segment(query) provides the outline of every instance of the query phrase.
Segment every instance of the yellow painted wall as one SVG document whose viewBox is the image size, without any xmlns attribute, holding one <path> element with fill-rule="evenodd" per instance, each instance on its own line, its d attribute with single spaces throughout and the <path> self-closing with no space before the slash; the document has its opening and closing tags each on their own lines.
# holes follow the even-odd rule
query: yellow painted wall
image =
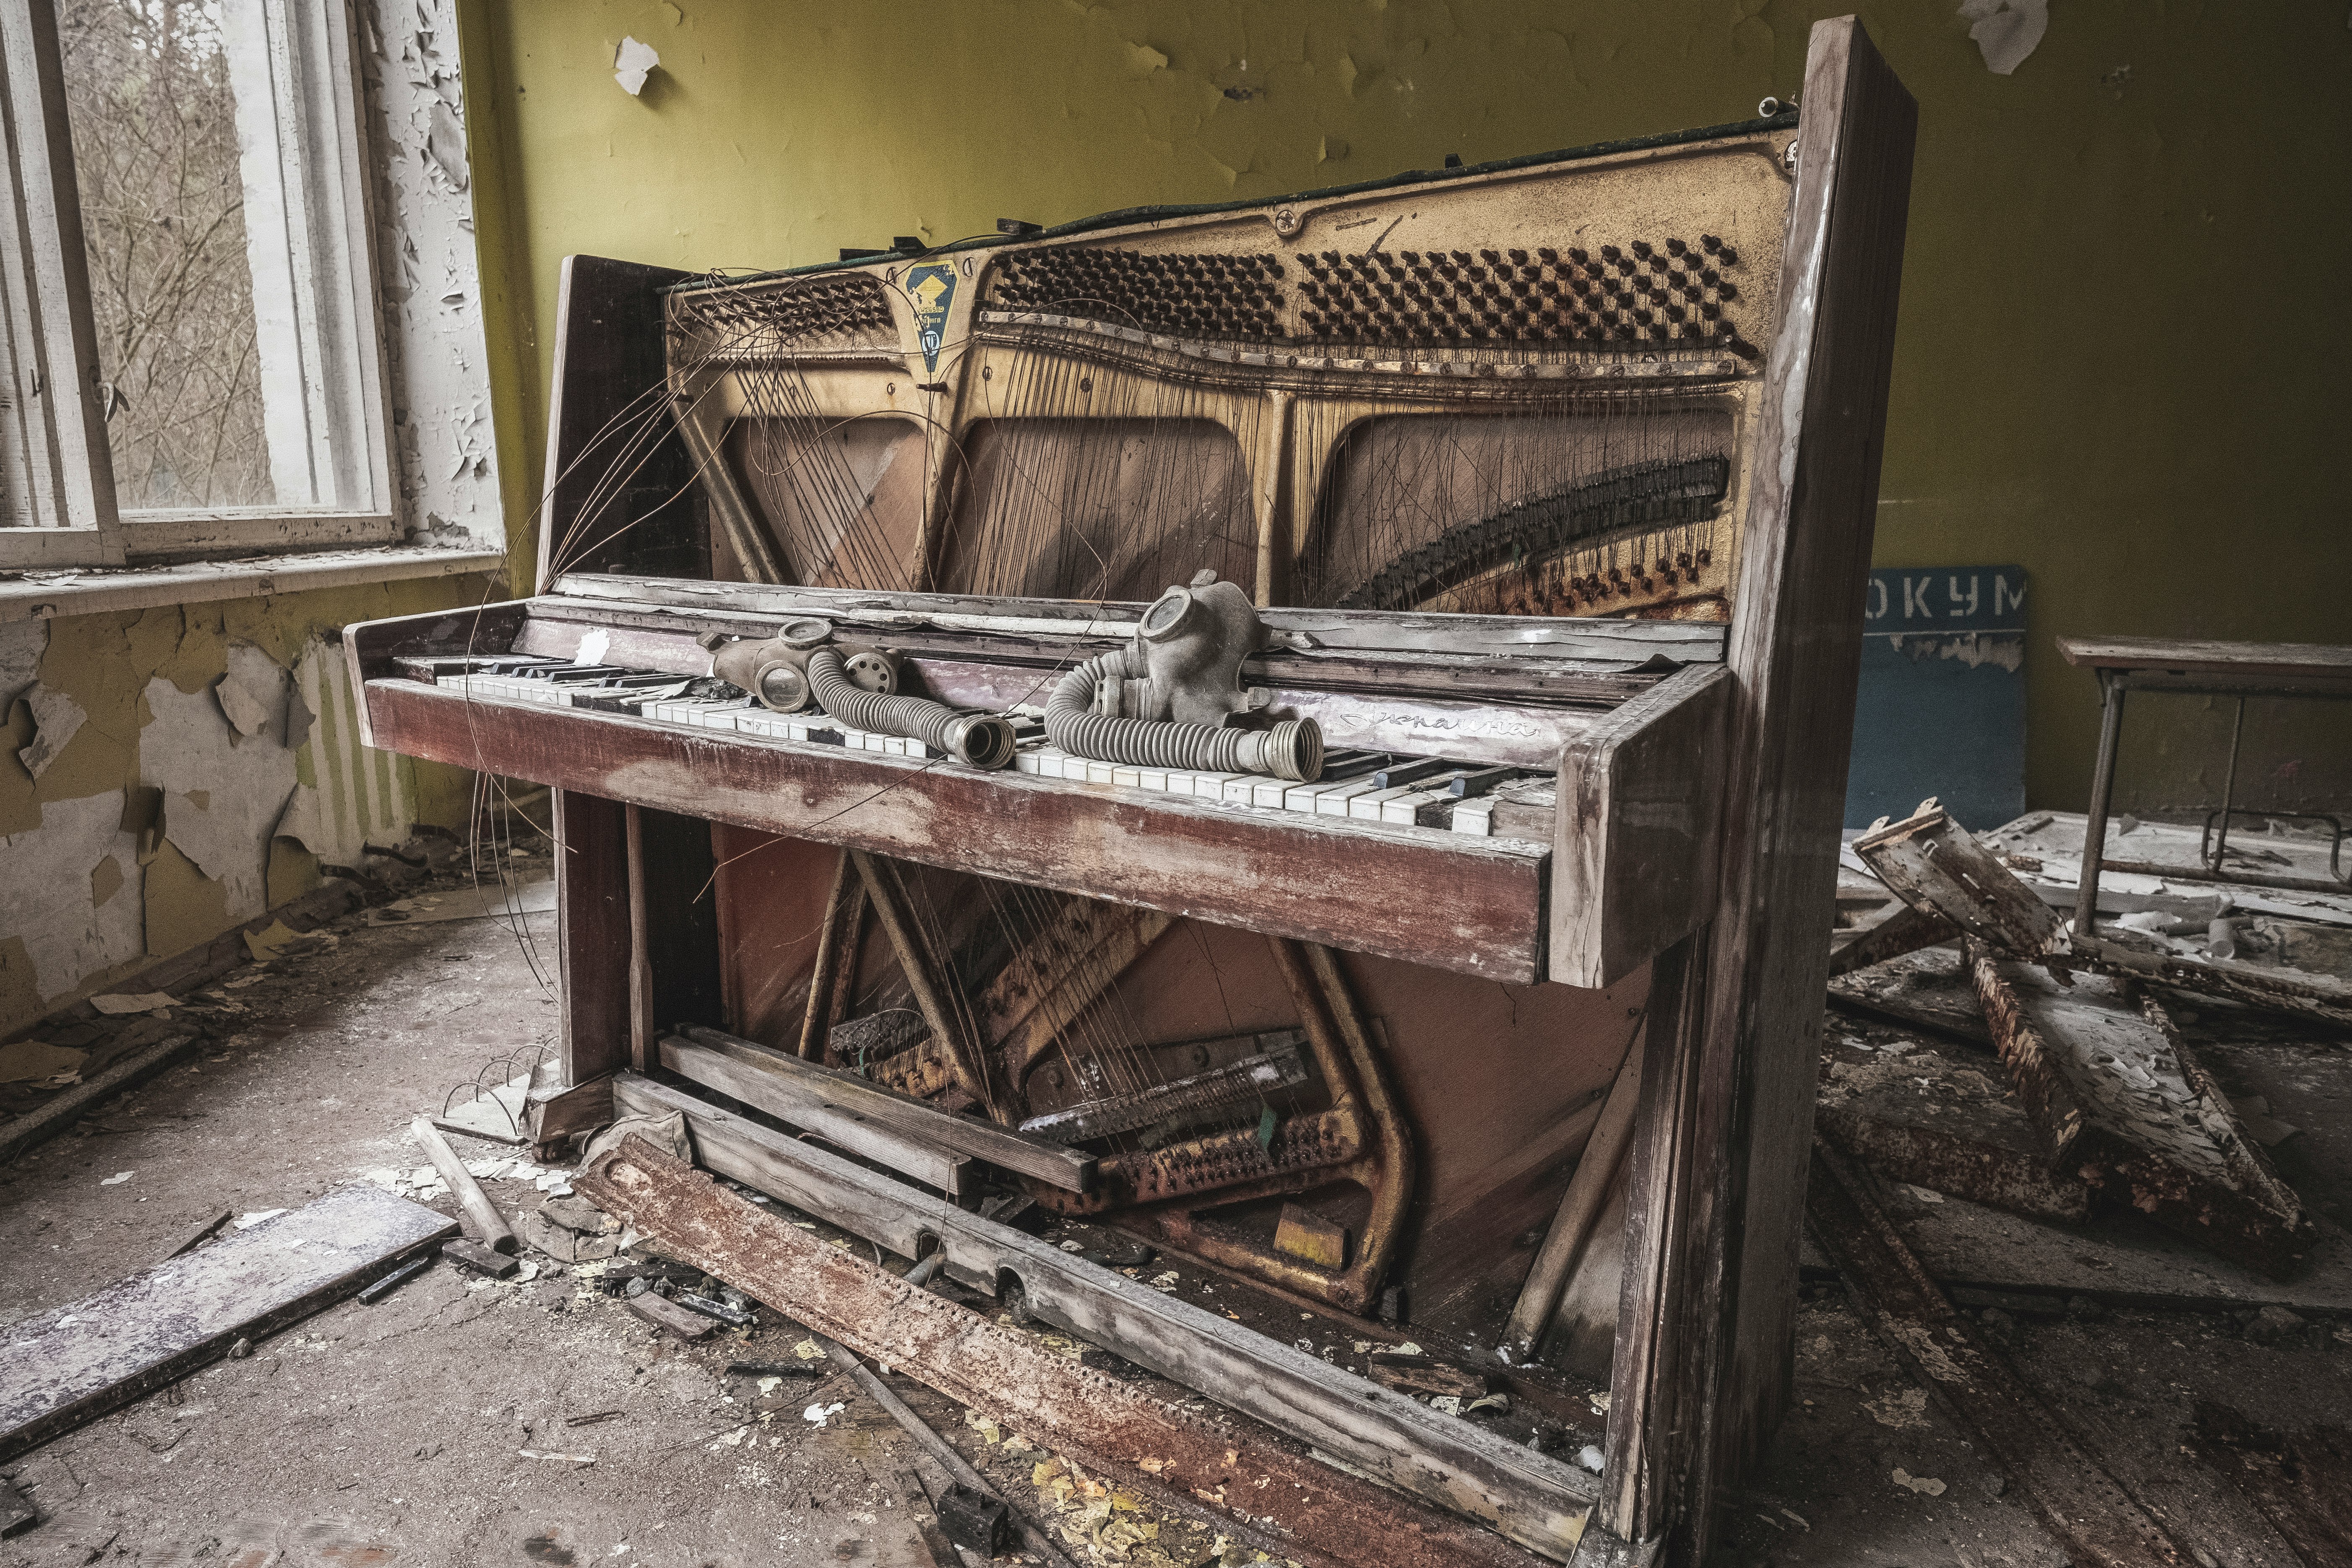
<svg viewBox="0 0 2352 1568">
<path fill-rule="evenodd" d="M 936 243 L 990 230 L 999 216 L 1052 223 L 1120 205 L 1257 197 L 1437 164 L 1450 152 L 1468 162 L 1746 117 L 1763 95 L 1798 89 L 1809 22 L 1835 7 L 1751 0 L 1620 0 L 1541 5 L 1515 0 L 1157 0 L 1087 5 L 1073 0 L 463 0 L 467 96 L 509 502 L 527 512 L 544 422 L 548 349 L 561 258 L 581 251 L 693 268 L 796 265 L 912 233 Z M 1882 565 L 2022 563 L 2033 574 L 2029 790 L 2036 805 L 2079 806 L 2095 739 L 2093 684 L 2050 648 L 2061 632 L 2352 641 L 2345 489 L 2333 472 L 2352 391 L 2343 258 L 2352 229 L 2352 41 L 2341 3 L 2225 5 L 2058 0 L 2046 39 L 2012 78 L 1990 76 L 1949 1 L 1864 7 L 1864 22 L 1921 102 L 1921 131 L 1876 553 Z M 2200 700 L 2144 706 L 2123 804 L 2189 804 L 2218 794 L 2221 716 Z M 2352 796 L 2352 719 L 2256 731 L 2249 774 L 2274 799 Z M 625 33 L 663 57 L 642 99 L 614 84 L 611 57 Z"/>
</svg>

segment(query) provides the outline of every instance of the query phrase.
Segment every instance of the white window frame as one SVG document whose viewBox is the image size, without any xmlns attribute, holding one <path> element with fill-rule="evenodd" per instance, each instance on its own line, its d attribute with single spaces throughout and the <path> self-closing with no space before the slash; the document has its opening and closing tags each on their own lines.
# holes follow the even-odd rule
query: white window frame
<svg viewBox="0 0 2352 1568">
<path fill-rule="evenodd" d="M 0 342 L 0 395 L 13 367 L 20 392 L 0 416 L 15 422 L 26 475 L 0 474 L 0 484 L 21 483 L 30 504 L 0 520 L 0 568 L 161 563 L 245 553 L 383 546 L 398 538 L 388 373 L 379 314 L 369 148 L 353 44 L 355 22 L 345 0 L 224 0 L 222 24 L 236 103 L 264 418 L 277 501 L 262 508 L 123 509 L 117 502 L 105 430 L 79 197 L 71 153 L 53 0 L 0 0 L 0 47 L 9 183 L 0 225 L 14 225 L 0 266 L 6 342 Z"/>
</svg>

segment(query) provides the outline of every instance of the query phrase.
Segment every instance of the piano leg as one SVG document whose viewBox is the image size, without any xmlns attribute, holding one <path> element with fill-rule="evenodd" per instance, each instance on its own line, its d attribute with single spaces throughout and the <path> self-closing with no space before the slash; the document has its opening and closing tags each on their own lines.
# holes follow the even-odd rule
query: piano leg
<svg viewBox="0 0 2352 1568">
<path fill-rule="evenodd" d="M 715 908 L 709 887 L 713 860 L 708 823 L 656 809 L 633 807 L 580 792 L 555 790 L 553 794 L 559 949 L 563 968 L 558 1003 L 563 1084 L 572 1087 L 632 1064 L 635 1039 L 642 1032 L 648 1053 L 660 1030 L 686 1022 L 722 1026 Z"/>
<path fill-rule="evenodd" d="M 627 831 L 624 807 L 616 802 L 576 792 L 552 789 L 559 948 L 563 973 L 558 1002 L 563 1084 L 579 1085 L 630 1064 L 630 942 Z"/>
</svg>

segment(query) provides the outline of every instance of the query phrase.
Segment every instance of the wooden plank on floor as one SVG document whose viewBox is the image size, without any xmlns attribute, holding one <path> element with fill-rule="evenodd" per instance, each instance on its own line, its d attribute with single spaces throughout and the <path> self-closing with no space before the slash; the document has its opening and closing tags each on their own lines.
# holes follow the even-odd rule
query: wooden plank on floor
<svg viewBox="0 0 2352 1568">
<path fill-rule="evenodd" d="M 2187 1562 L 2189 1555 L 2081 1443 L 2054 1411 L 1954 1309 L 1841 1155 L 1816 1142 L 1808 1200 L 1810 1227 L 1816 1242 L 1843 1274 L 1861 1316 L 1962 1427 L 1973 1434 L 2022 1490 L 2051 1534 L 2080 1568 L 2151 1568 Z"/>
<path fill-rule="evenodd" d="M 83 1300 L 28 1317 L 0 1330 L 0 1462 L 186 1374 L 223 1354 L 236 1340 L 270 1334 L 356 1290 L 397 1262 L 456 1233 L 453 1220 L 373 1187 L 354 1184 L 194 1252 L 160 1263 Z"/>
</svg>

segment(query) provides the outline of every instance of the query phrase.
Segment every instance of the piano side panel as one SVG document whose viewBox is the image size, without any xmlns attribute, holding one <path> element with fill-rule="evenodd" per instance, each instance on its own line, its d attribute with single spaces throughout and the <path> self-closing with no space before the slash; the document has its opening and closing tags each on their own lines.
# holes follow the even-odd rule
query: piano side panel
<svg viewBox="0 0 2352 1568">
<path fill-rule="evenodd" d="M 1432 963 L 1497 980 L 1527 984 L 1542 976 L 1548 850 L 1520 842 L 1353 824 L 1343 829 L 1285 814 L 1071 789 L 1054 781 L 690 731 L 557 708 L 482 701 L 406 680 L 374 680 L 365 693 L 382 743 L 404 752 L 744 826 L 841 844 L 922 863 L 996 875 L 1224 924 Z"/>
</svg>

